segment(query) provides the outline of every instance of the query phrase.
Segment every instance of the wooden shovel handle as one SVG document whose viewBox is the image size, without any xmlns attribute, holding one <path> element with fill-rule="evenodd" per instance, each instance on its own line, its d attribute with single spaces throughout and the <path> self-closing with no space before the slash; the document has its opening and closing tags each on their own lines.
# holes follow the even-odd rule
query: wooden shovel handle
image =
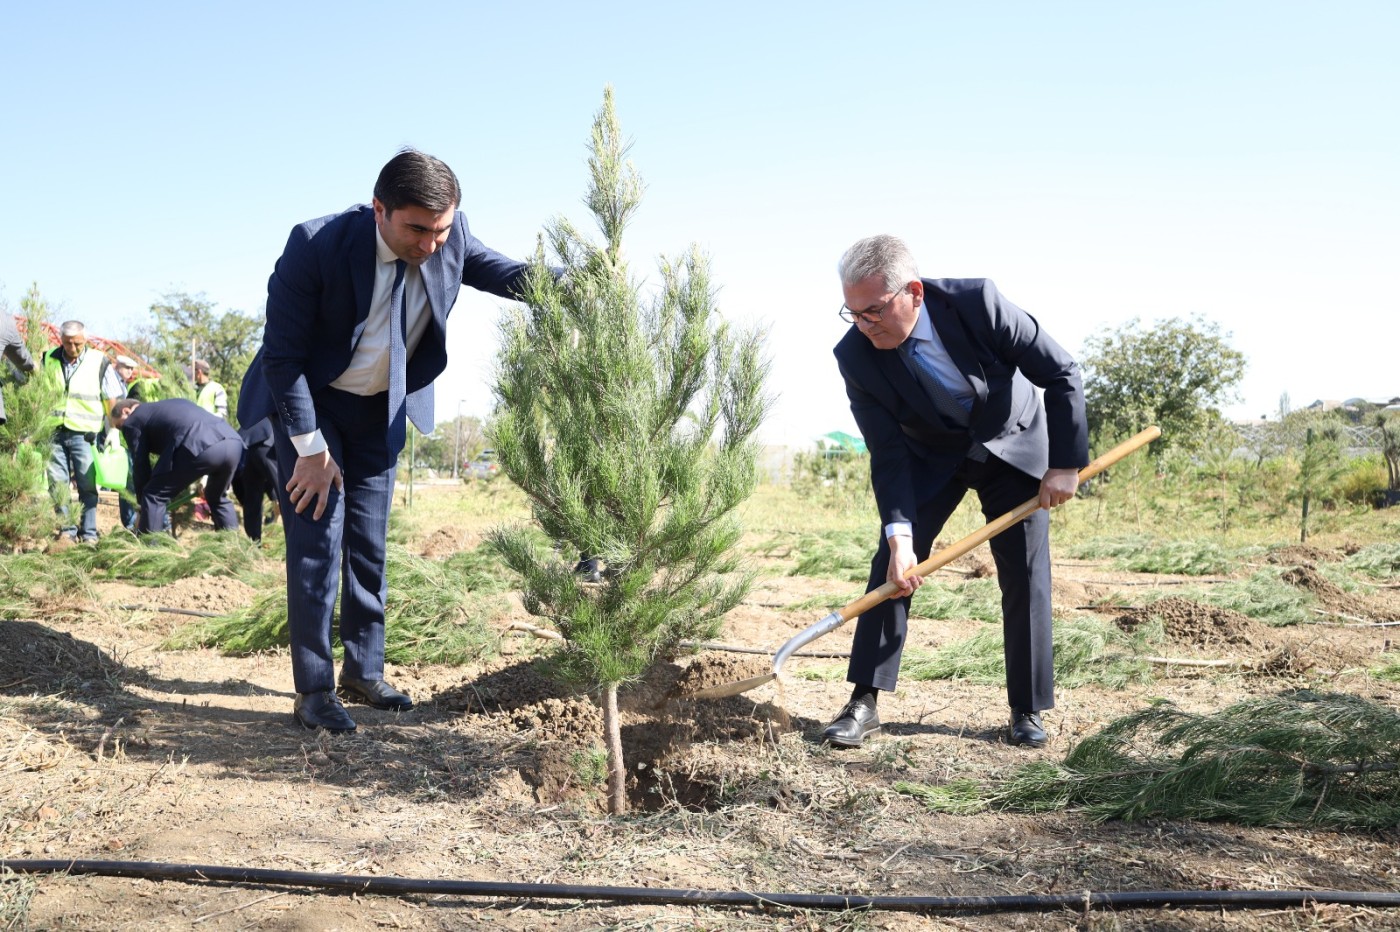
<svg viewBox="0 0 1400 932">
<path fill-rule="evenodd" d="M 951 545 L 940 550 L 912 568 L 906 577 L 925 577 L 958 558 L 1035 512 L 1040 507 L 1038 495 L 990 522 L 978 530 Z M 1160 428 L 1152 425 L 1093 460 L 1078 473 L 1081 484 L 1161 435 Z M 843 621 L 848 621 L 896 594 L 900 588 L 888 582 L 838 610 Z"/>
</svg>

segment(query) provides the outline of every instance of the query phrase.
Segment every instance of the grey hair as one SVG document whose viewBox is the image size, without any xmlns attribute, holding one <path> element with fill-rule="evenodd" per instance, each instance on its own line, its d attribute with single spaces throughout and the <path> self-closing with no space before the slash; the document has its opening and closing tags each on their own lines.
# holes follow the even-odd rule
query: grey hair
<svg viewBox="0 0 1400 932">
<path fill-rule="evenodd" d="M 891 235 L 882 234 L 859 240 L 842 255 L 837 268 L 844 286 L 854 285 L 872 276 L 880 275 L 887 290 L 896 290 L 920 277 L 916 260 L 903 241 Z"/>
<path fill-rule="evenodd" d="M 69 320 L 62 323 L 60 327 L 60 336 L 63 337 L 73 336 L 81 333 L 85 333 L 85 326 L 82 322 L 75 320 Z"/>
</svg>

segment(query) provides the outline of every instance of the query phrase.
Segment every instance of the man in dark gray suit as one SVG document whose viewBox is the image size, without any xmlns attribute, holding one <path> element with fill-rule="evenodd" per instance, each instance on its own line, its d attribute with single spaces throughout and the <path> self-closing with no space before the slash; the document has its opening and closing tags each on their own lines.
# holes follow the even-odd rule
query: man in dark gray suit
<svg viewBox="0 0 1400 932">
<path fill-rule="evenodd" d="M 847 679 L 855 685 L 850 700 L 823 734 L 834 746 L 855 747 L 879 729 L 878 692 L 895 689 L 911 595 L 923 580 L 905 575 L 929 554 L 936 535 L 970 488 L 977 491 L 984 515 L 993 519 L 1038 495 L 1043 509 L 990 541 L 1003 595 L 1005 654 L 1011 743 L 1039 747 L 1047 742 L 1040 713 L 1054 706 L 1048 509 L 1074 497 L 1080 468 L 1089 461 L 1082 380 L 1075 362 L 1028 314 L 1005 299 L 988 279 L 922 279 L 908 247 L 892 236 L 875 236 L 854 244 L 838 265 L 845 299 L 839 314 L 853 325 L 834 350 L 857 424 L 870 451 L 872 484 L 883 527 L 869 580 L 869 590 L 892 581 L 902 593 L 863 614 L 856 629 Z"/>
<path fill-rule="evenodd" d="M 206 475 L 205 494 L 216 530 L 237 530 L 237 514 L 227 493 L 244 448 L 238 433 L 224 420 L 186 399 L 169 399 L 144 403 L 127 397 L 113 401 L 111 424 L 121 430 L 133 462 L 132 484 L 139 504 L 138 530 L 145 534 L 165 528 L 167 509 L 172 498 Z M 158 456 L 154 466 L 150 465 L 151 455 Z"/>
<path fill-rule="evenodd" d="M 337 698 L 330 635 L 338 585 L 343 577 L 339 631 L 346 656 L 338 682 L 345 697 L 387 710 L 411 709 L 412 699 L 384 681 L 386 535 L 397 458 L 404 444 L 407 418 L 426 433 L 434 428 L 432 382 L 446 367 L 446 319 L 462 284 L 505 298 L 519 295 L 528 266 L 489 249 L 472 235 L 460 211 L 460 185 L 448 165 L 419 151 L 404 150 L 382 168 L 371 203 L 295 226 L 270 279 L 263 345 L 244 378 L 237 416 L 244 425 L 272 415 L 279 468 L 281 508 L 287 538 L 288 608 L 297 721 L 305 727 L 348 733 L 357 727 Z"/>
</svg>

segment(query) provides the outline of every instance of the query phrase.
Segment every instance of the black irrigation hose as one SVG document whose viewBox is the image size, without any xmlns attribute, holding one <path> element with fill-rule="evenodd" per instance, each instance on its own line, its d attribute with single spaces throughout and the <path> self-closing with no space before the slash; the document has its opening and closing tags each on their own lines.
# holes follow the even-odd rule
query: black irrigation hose
<svg viewBox="0 0 1400 932">
<path fill-rule="evenodd" d="M 626 904 L 676 904 L 739 907 L 773 906 L 813 910 L 873 909 L 925 913 L 968 912 L 1036 912 L 1058 909 L 1086 911 L 1092 908 L 1121 909 L 1170 907 L 1251 908 L 1282 908 L 1326 904 L 1373 907 L 1400 907 L 1400 893 L 1305 890 L 1247 891 L 1133 891 L 994 896 L 873 896 L 730 891 L 376 877 L 239 867 L 97 860 L 0 860 L 0 876 L 6 870 L 24 874 L 51 873 L 131 877 L 154 880 L 208 881 L 325 888 L 345 892 L 390 895 L 423 894 L 529 899 L 600 900 Z"/>
</svg>

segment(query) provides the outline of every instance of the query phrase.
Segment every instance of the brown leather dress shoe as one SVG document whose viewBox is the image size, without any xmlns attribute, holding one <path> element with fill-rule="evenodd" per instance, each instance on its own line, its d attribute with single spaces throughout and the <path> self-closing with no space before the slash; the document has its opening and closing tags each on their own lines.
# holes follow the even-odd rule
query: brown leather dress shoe
<svg viewBox="0 0 1400 932">
<path fill-rule="evenodd" d="M 334 692 L 328 691 L 297 694 L 294 703 L 294 715 L 299 724 L 308 729 L 320 728 L 334 734 L 354 733 L 357 726 L 340 703 Z"/>
<path fill-rule="evenodd" d="M 1036 712 L 1012 711 L 1009 729 L 1009 740 L 1012 745 L 1040 748 L 1045 746 L 1048 741 L 1048 736 L 1044 730 L 1040 714 Z"/>
<path fill-rule="evenodd" d="M 836 747 L 853 748 L 860 747 L 866 737 L 878 733 L 881 729 L 875 698 L 871 697 L 862 697 L 848 702 L 839 714 L 823 732 L 823 740 Z"/>
<path fill-rule="evenodd" d="M 409 696 L 393 688 L 382 679 L 360 679 L 341 676 L 339 683 L 340 691 L 348 700 L 363 703 L 379 709 L 398 711 L 405 711 L 413 707 L 413 702 Z"/>
</svg>

